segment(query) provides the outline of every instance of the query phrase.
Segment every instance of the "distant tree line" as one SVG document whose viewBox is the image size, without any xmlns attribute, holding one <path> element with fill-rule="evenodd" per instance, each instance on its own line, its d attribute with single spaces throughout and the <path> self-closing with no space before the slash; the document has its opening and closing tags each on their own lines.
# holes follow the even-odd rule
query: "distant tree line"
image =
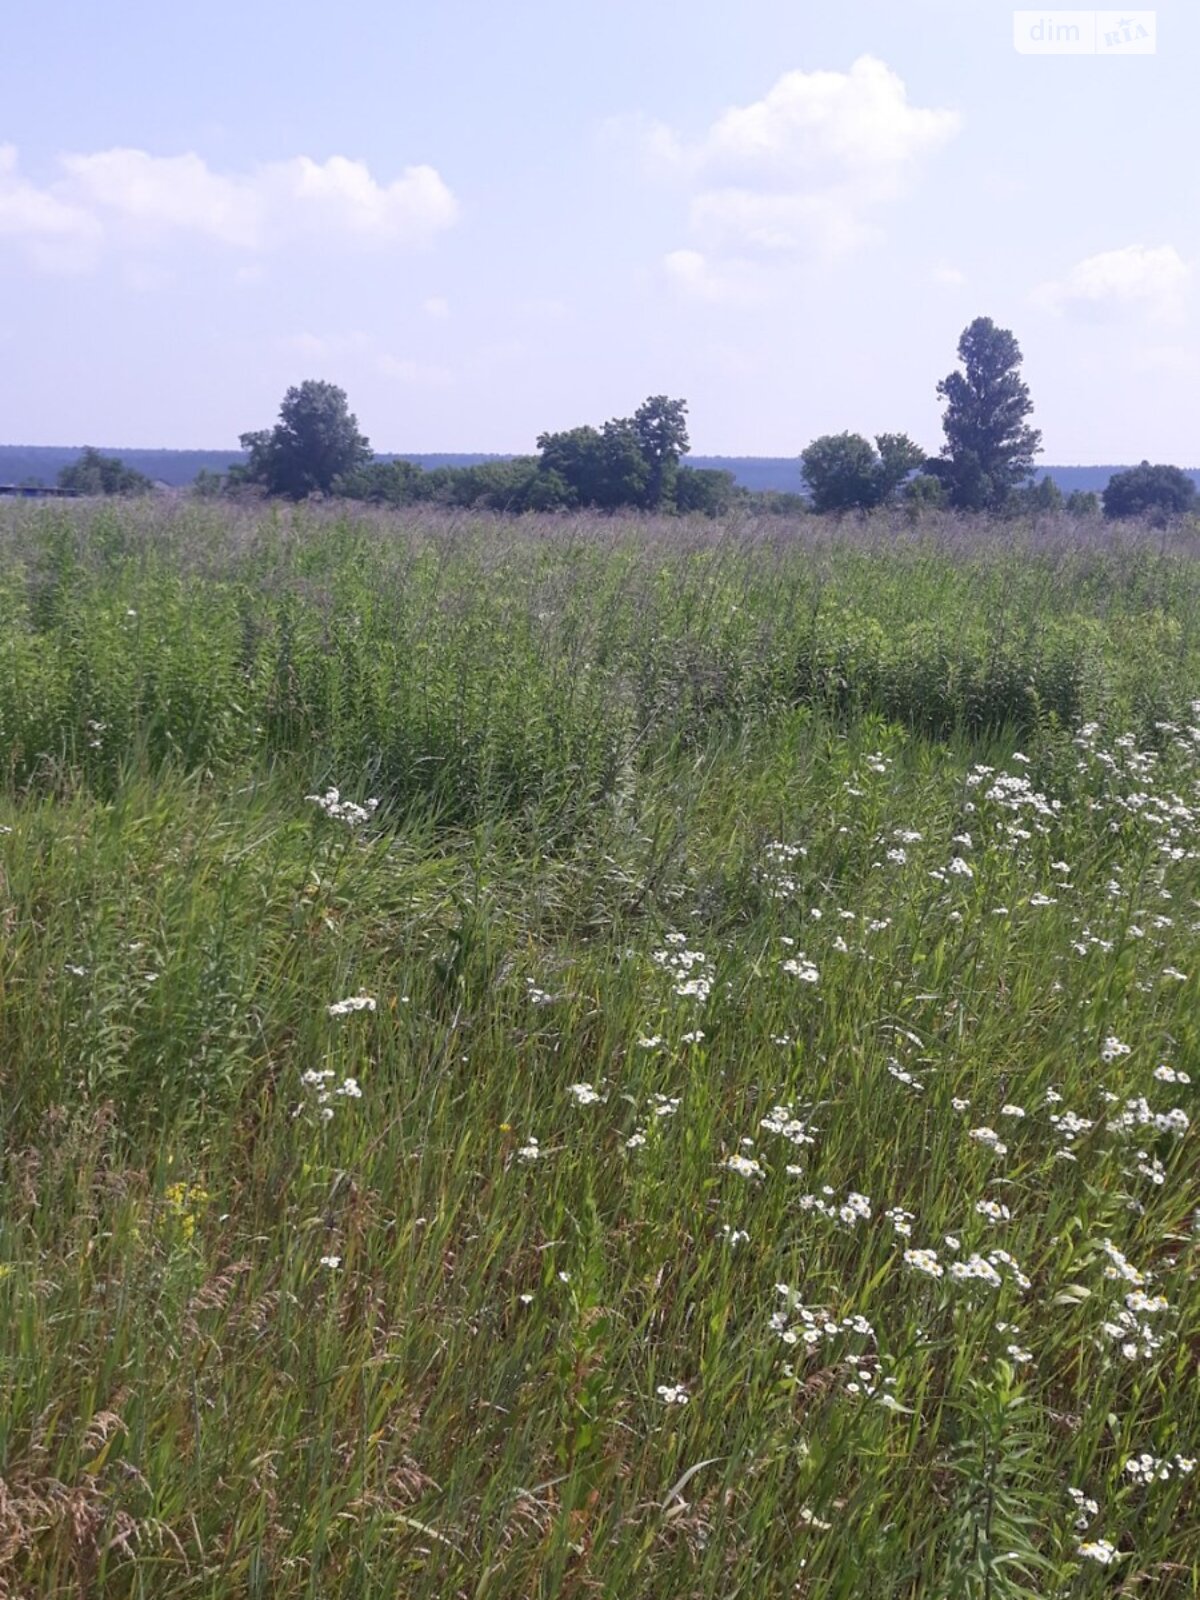
<svg viewBox="0 0 1200 1600">
<path fill-rule="evenodd" d="M 471 466 L 425 469 L 404 460 L 375 460 L 340 387 L 310 379 L 286 392 L 275 428 L 243 434 L 240 440 L 249 457 L 245 466 L 230 470 L 228 486 L 256 485 L 269 494 L 298 499 L 317 492 L 395 506 L 427 502 L 515 511 L 637 508 L 650 511 L 701 511 L 715 516 L 732 505 L 738 493 L 732 473 L 681 467 L 689 445 L 685 401 L 662 395 L 649 397 L 631 416 L 539 436 L 538 454 Z M 205 482 L 201 493 L 221 488 L 218 482 Z"/>
<path fill-rule="evenodd" d="M 131 495 L 147 493 L 155 487 L 152 480 L 134 469 L 125 465 L 118 457 L 105 455 L 92 447 L 86 447 L 78 460 L 62 468 L 57 475 L 58 487 L 84 495 Z"/>
<path fill-rule="evenodd" d="M 393 506 L 427 503 L 518 512 L 552 512 L 584 508 L 721 515 L 741 502 L 763 510 L 859 513 L 902 502 L 915 517 L 927 506 L 997 514 L 1058 512 L 1096 514 L 1101 498 L 1084 490 L 1065 496 L 1049 476 L 1033 482 L 1042 434 L 1028 422 L 1034 406 L 1020 372 L 1022 353 L 1013 333 L 980 316 L 964 330 L 957 345 L 958 367 L 936 385 L 944 405 L 942 450 L 932 458 L 904 433 L 882 433 L 871 440 L 850 431 L 814 439 L 800 455 L 800 472 L 808 496 L 754 493 L 739 487 L 730 471 L 688 468 L 687 402 L 661 394 L 649 397 L 631 416 L 539 435 L 536 454 L 463 467 L 423 468 L 409 461 L 377 459 L 349 408 L 345 391 L 330 383 L 311 379 L 287 390 L 275 427 L 240 435 L 248 460 L 223 476 L 202 472 L 194 488 L 201 496 L 249 489 L 298 501 L 316 493 Z M 1143 463 L 1112 477 L 1102 497 L 1105 516 L 1167 518 L 1196 508 L 1197 487 L 1181 468 Z M 59 485 L 90 494 L 137 493 L 153 487 L 144 476 L 91 449 L 59 475 Z"/>
</svg>

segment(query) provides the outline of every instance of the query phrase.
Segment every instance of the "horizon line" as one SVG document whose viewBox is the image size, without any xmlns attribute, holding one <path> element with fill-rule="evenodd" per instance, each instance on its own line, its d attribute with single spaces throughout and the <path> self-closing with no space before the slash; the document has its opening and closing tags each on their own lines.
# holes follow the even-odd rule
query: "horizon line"
<svg viewBox="0 0 1200 1600">
<path fill-rule="evenodd" d="M 125 452 L 173 454 L 177 455 L 198 454 L 245 456 L 249 453 L 241 448 L 203 445 L 170 446 L 126 444 L 122 445 L 99 445 L 92 443 L 54 444 L 36 444 L 17 442 L 2 442 L 0 450 L 84 450 L 90 448 L 115 454 Z M 417 456 L 450 456 L 469 455 L 505 459 L 536 455 L 538 451 L 463 449 L 377 449 L 372 447 L 372 455 L 405 459 Z M 801 453 L 779 455 L 744 453 L 740 454 L 692 448 L 681 458 L 685 461 L 694 458 L 719 461 L 784 462 L 799 461 Z M 1048 471 L 1053 468 L 1095 470 L 1112 467 L 1120 470 L 1139 465 L 1140 461 L 1060 461 L 1037 463 L 1034 471 Z M 1184 472 L 1200 472 L 1199 465 L 1181 467 Z"/>
</svg>

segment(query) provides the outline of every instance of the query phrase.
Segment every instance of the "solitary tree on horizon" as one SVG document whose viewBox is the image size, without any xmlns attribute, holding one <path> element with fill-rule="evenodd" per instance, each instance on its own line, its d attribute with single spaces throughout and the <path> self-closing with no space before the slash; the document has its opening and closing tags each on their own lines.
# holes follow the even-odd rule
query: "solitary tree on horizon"
<svg viewBox="0 0 1200 1600">
<path fill-rule="evenodd" d="M 976 318 L 962 333 L 956 350 L 963 369 L 952 372 L 937 385 L 938 396 L 947 402 L 943 420 L 946 442 L 939 456 L 926 463 L 926 470 L 944 482 L 953 508 L 969 510 L 998 509 L 1032 476 L 1034 456 L 1041 452 L 1041 433 L 1025 422 L 1033 409 L 1028 387 L 1018 374 L 1023 356 L 1015 336 L 986 317 Z"/>
<path fill-rule="evenodd" d="M 244 471 L 244 481 L 262 484 L 269 493 L 300 499 L 316 491 L 328 493 L 339 476 L 352 472 L 371 458 L 370 441 L 359 432 L 356 418 L 348 409 L 346 391 L 330 383 L 311 379 L 288 389 L 280 409 L 280 419 L 273 429 L 241 434 L 239 442 L 251 457 Z"/>
</svg>

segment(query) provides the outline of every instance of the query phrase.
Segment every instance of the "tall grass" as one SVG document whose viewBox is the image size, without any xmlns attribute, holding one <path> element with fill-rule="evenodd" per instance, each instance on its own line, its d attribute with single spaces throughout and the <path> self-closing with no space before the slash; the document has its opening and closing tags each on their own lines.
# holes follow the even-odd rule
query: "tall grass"
<svg viewBox="0 0 1200 1600">
<path fill-rule="evenodd" d="M 1200 1584 L 1197 1226 L 1200 1180 L 1191 1119 L 1200 1069 L 1196 561 L 1184 542 L 954 527 L 772 530 L 594 522 L 408 521 L 73 507 L 67 515 L 9 515 L 0 565 L 0 1104 L 0 1586 L 36 1596 L 631 1596 L 988 1597 L 1195 1593 Z M 340 817 L 315 800 L 332 784 L 374 812 Z"/>
</svg>

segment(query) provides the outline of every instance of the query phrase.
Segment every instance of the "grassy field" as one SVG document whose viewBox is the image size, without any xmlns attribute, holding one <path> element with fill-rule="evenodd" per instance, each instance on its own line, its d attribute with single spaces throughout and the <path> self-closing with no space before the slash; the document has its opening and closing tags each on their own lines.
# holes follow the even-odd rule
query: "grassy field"
<svg viewBox="0 0 1200 1600">
<path fill-rule="evenodd" d="M 16 1597 L 329 1597 L 977 1600 L 1069 1596 L 1193 1597 L 1200 1589 L 1200 1170 L 1193 1119 L 1200 1066 L 1200 536 L 1076 524 L 511 521 L 87 504 L 0 510 L 0 1594 Z"/>
</svg>

